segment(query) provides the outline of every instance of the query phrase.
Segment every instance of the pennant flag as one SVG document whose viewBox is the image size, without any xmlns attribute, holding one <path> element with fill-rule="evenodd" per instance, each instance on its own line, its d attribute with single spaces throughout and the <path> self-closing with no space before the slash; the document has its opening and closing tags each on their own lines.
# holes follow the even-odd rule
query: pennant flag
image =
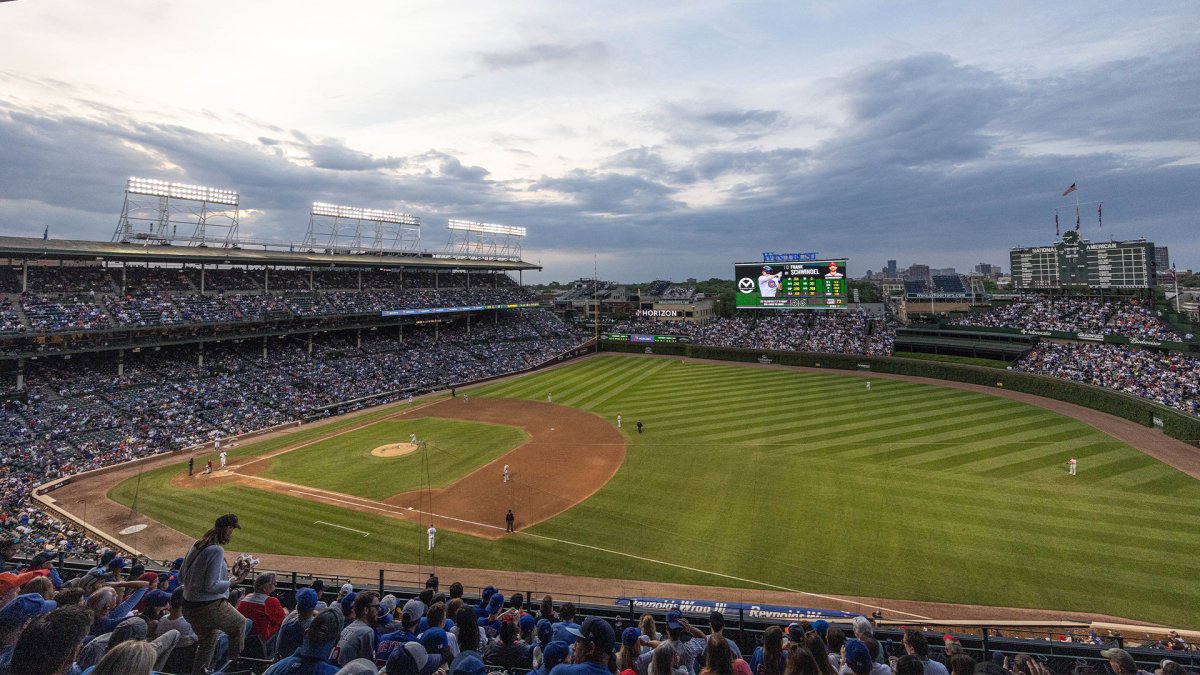
<svg viewBox="0 0 1200 675">
<path fill-rule="evenodd" d="M 1057 212 L 1055 214 L 1056 236 L 1060 236 L 1059 216 Z"/>
<path fill-rule="evenodd" d="M 47 225 L 44 230 L 43 236 L 43 240 L 48 240 L 48 225 Z"/>
<path fill-rule="evenodd" d="M 1075 231 L 1079 232 L 1080 228 L 1080 210 L 1078 206 L 1076 206 L 1076 222 Z"/>
<path fill-rule="evenodd" d="M 1102 204 L 1098 204 L 1098 217 L 1099 227 L 1102 228 Z"/>
<path fill-rule="evenodd" d="M 1076 183 L 1072 183 L 1072 185 L 1065 190 L 1062 194 L 1064 197 L 1077 190 Z"/>
</svg>

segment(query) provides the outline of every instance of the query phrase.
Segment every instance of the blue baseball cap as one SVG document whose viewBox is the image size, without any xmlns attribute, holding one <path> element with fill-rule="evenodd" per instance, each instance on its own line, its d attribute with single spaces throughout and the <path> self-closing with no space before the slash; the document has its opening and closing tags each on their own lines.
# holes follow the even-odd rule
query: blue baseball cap
<svg viewBox="0 0 1200 675">
<path fill-rule="evenodd" d="M 667 621 L 668 627 L 674 630 L 679 630 L 683 627 L 680 621 L 682 617 L 682 612 L 677 609 L 673 609 L 667 612 Z"/>
<path fill-rule="evenodd" d="M 438 653 L 448 645 L 448 639 L 444 629 L 435 627 L 427 630 L 419 636 L 419 642 L 429 653 Z"/>
<path fill-rule="evenodd" d="M 146 594 L 142 601 L 143 607 L 150 608 L 166 606 L 170 603 L 171 595 L 165 591 L 160 589 L 155 589 Z"/>
<path fill-rule="evenodd" d="M 548 673 L 555 666 L 564 661 L 570 655 L 570 647 L 566 642 L 560 641 L 551 641 L 543 650 L 544 671 Z"/>
<path fill-rule="evenodd" d="M 872 657 L 865 643 L 857 639 L 851 638 L 844 644 L 846 665 L 856 673 L 869 673 L 872 668 Z"/>
<path fill-rule="evenodd" d="M 311 610 L 315 608 L 318 601 L 317 594 L 315 590 L 311 588 L 301 588 L 296 594 L 296 603 L 297 609 L 306 610 Z"/>
<path fill-rule="evenodd" d="M 29 593 L 16 597 L 0 609 L 0 628 L 9 628 L 20 625 L 28 621 L 51 611 L 57 607 L 57 603 L 52 600 L 44 600 L 39 593 Z"/>
<path fill-rule="evenodd" d="M 537 622 L 534 616 L 530 614 L 524 614 L 519 617 L 518 624 L 519 628 L 523 631 L 527 631 L 533 629 Z"/>
<path fill-rule="evenodd" d="M 419 642 L 408 642 L 399 647 L 391 650 L 386 665 L 386 672 L 398 675 L 427 675 L 437 670 L 441 664 L 441 656 L 437 654 L 429 654 Z"/>
<path fill-rule="evenodd" d="M 629 627 L 624 629 L 621 636 L 621 641 L 623 645 L 633 647 L 638 645 L 641 635 L 641 631 L 636 627 Z"/>
<path fill-rule="evenodd" d="M 503 595 L 497 592 L 490 597 L 487 604 L 487 609 L 491 612 L 497 611 L 503 607 L 504 601 L 505 599 Z"/>
<path fill-rule="evenodd" d="M 547 619 L 538 619 L 536 626 L 536 631 L 538 639 L 542 644 L 546 644 L 551 641 L 554 631 L 551 622 Z"/>
<path fill-rule="evenodd" d="M 568 627 L 566 631 L 579 638 L 588 639 L 604 652 L 612 652 L 615 647 L 615 633 L 608 621 L 599 617 L 591 616 L 585 618 L 582 624 L 578 627 Z"/>
<path fill-rule="evenodd" d="M 486 675 L 486 669 L 484 663 L 479 657 L 472 655 L 466 655 L 459 659 L 453 666 L 450 675 Z"/>
<path fill-rule="evenodd" d="M 343 616 L 349 614 L 353 609 L 354 602 L 357 598 L 357 592 L 349 592 L 341 601 L 340 605 Z"/>
</svg>

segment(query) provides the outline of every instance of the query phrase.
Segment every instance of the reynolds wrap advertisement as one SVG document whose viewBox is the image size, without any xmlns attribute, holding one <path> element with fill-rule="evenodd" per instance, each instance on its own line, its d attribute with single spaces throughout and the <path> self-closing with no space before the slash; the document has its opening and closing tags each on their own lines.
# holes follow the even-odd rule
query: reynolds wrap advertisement
<svg viewBox="0 0 1200 675">
<path fill-rule="evenodd" d="M 830 619 L 851 619 L 859 614 L 837 610 L 769 605 L 765 604 L 643 597 L 620 597 L 615 600 L 616 605 L 627 606 L 632 602 L 636 611 L 666 612 L 673 609 L 679 609 L 685 616 L 706 617 L 714 610 L 727 615 L 743 612 L 746 619 L 787 623 L 803 620 Z"/>
</svg>

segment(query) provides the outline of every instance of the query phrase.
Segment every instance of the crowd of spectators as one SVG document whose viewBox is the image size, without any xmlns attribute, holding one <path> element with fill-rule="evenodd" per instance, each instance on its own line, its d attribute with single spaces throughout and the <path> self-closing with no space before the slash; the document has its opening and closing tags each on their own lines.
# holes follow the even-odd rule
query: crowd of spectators
<svg viewBox="0 0 1200 675">
<path fill-rule="evenodd" d="M 346 583 L 327 587 L 319 578 L 288 593 L 280 592 L 274 572 L 258 572 L 244 554 L 229 565 L 225 546 L 234 547 L 241 526 L 236 513 L 219 516 L 209 530 L 163 571 L 149 571 L 109 550 L 102 553 L 88 573 L 64 579 L 53 555 L 40 555 L 14 571 L 5 570 L 7 549 L 0 552 L 0 671 L 8 675 L 89 672 L 94 675 L 231 672 L 417 675 L 486 675 L 490 673 L 558 675 L 1052 675 L 1050 663 L 1027 653 L 971 652 L 953 635 L 902 627 L 897 643 L 878 634 L 867 616 L 769 626 L 755 644 L 739 644 L 720 611 L 712 611 L 695 625 L 680 609 L 669 609 L 663 618 L 643 613 L 636 622 L 584 614 L 572 602 L 556 603 L 549 594 L 535 600 L 486 585 L 475 600 L 458 581 L 443 589 L 436 575 L 430 574 L 421 592 L 399 596 Z M 1096 652 L 1097 660 L 1073 662 L 1072 675 L 1098 675 L 1105 659 L 1113 675 L 1140 675 L 1137 662 L 1124 648 L 1109 646 Z M 1155 675 L 1189 675 L 1176 653 L 1191 647 L 1174 633 L 1156 647 L 1172 658 L 1162 660 Z"/>
<path fill-rule="evenodd" d="M 271 338 L 266 345 L 259 340 L 173 347 L 126 356 L 120 374 L 111 352 L 29 361 L 24 400 L 11 400 L 0 412 L 0 483 L 6 487 L 0 523 L 28 519 L 19 535 L 31 552 L 67 541 L 82 546 L 82 536 L 40 515 L 29 503 L 29 488 L 55 477 L 304 418 L 329 415 L 533 367 L 569 350 L 586 339 L 547 311 L 529 310 L 469 321 L 383 330 Z"/>
<path fill-rule="evenodd" d="M 101 296 L 41 296 L 26 293 L 19 300 L 35 334 L 113 327 L 123 328 L 224 323 L 270 319 L 363 314 L 376 314 L 388 310 L 499 305 L 536 301 L 531 294 L 519 288 L 470 288 L 304 292 L 257 294 L 144 293 L 113 294 Z M 23 328 L 12 301 L 0 301 L 0 328 L 6 327 L 8 332 L 21 332 Z"/>
<path fill-rule="evenodd" d="M 1013 365 L 1012 369 L 1056 377 L 1116 390 L 1147 398 L 1194 415 L 1200 414 L 1200 359 L 1188 354 L 1136 348 L 1113 344 L 1066 344 L 1042 341 L 1034 350 Z"/>
<path fill-rule="evenodd" d="M 832 353 L 852 353 L 883 356 L 892 354 L 894 332 L 883 320 L 863 312 L 849 311 L 814 314 L 803 313 L 726 318 L 719 318 L 704 324 L 646 319 L 616 323 L 611 332 L 687 336 L 693 343 L 710 346 Z"/>
<path fill-rule="evenodd" d="M 953 321 L 959 325 L 1018 328 L 1034 330 L 1119 335 L 1132 338 L 1175 341 L 1182 340 L 1162 320 L 1153 309 L 1149 301 L 1134 299 L 1106 299 L 1068 296 L 1026 295 L 1008 305 L 995 306 L 984 312 L 969 314 Z"/>
</svg>

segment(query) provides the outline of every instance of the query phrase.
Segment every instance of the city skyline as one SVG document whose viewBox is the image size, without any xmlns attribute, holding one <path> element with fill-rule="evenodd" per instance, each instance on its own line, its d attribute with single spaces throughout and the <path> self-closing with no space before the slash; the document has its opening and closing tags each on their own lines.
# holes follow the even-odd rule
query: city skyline
<svg viewBox="0 0 1200 675">
<path fill-rule="evenodd" d="M 285 242 L 302 240 L 313 201 L 412 213 L 422 219 L 422 248 L 439 251 L 448 239 L 447 219 L 465 219 L 528 227 L 524 258 L 546 269 L 524 277 L 535 284 L 598 275 L 613 279 L 730 277 L 734 263 L 757 259 L 762 251 L 818 251 L 824 257 L 849 258 L 852 277 L 880 269 L 888 258 L 968 271 L 981 261 L 1007 268 L 1009 248 L 1053 244 L 1057 209 L 1060 232 L 1076 227 L 1076 198 L 1082 235 L 1096 241 L 1146 239 L 1169 249 L 1179 269 L 1200 267 L 1200 240 L 1194 235 L 1200 197 L 1200 117 L 1194 92 L 1200 90 L 1199 6 L 1169 1 L 1145 8 L 1118 3 L 1019 3 L 1001 8 L 965 3 L 800 2 L 635 4 L 467 3 L 449 9 L 437 3 L 226 1 L 149 6 L 131 1 L 0 4 L 0 235 L 109 240 L 116 225 L 127 177 L 140 176 L 237 190 L 242 200 L 242 237 Z"/>
</svg>

